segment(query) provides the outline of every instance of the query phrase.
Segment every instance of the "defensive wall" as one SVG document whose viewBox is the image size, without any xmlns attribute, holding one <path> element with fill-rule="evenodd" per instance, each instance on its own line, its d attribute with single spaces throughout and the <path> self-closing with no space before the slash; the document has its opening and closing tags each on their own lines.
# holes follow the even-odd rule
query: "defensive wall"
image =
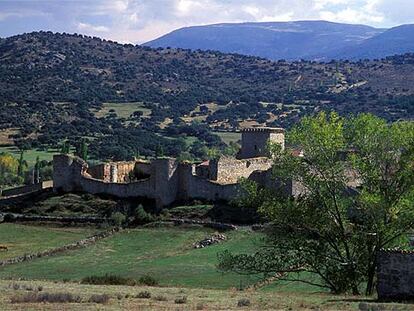
<svg viewBox="0 0 414 311">
<path fill-rule="evenodd" d="M 77 191 L 95 194 L 107 194 L 122 198 L 141 197 L 154 199 L 159 207 L 165 206 L 177 201 L 185 201 L 193 199 L 201 199 L 211 201 L 223 200 L 228 201 L 235 198 L 239 193 L 238 178 L 243 177 L 254 180 L 261 184 L 268 186 L 275 183 L 270 173 L 271 161 L 265 158 L 259 158 L 247 160 L 239 160 L 232 158 L 223 158 L 205 165 L 203 174 L 198 175 L 197 165 L 189 163 L 180 163 L 174 159 L 157 159 L 144 165 L 140 161 L 135 165 L 128 165 L 132 169 L 139 172 L 139 167 L 143 168 L 142 172 L 146 178 L 130 182 L 120 181 L 115 182 L 114 180 L 96 172 L 103 172 L 101 164 L 97 170 L 95 167 L 89 168 L 87 163 L 81 159 L 70 155 L 56 155 L 53 160 L 54 170 L 54 190 L 61 192 L 70 192 Z"/>
<path fill-rule="evenodd" d="M 239 193 L 239 178 L 253 179 L 264 186 L 271 187 L 276 184 L 272 178 L 271 170 L 272 160 L 266 157 L 266 149 L 269 141 L 279 143 L 284 149 L 284 130 L 276 128 L 252 128 L 243 131 L 242 146 L 238 158 L 224 157 L 197 165 L 188 163 L 180 163 L 174 159 L 167 158 L 154 160 L 150 162 L 143 161 L 117 162 L 104 163 L 93 167 L 88 167 L 87 163 L 79 158 L 67 155 L 56 155 L 53 160 L 54 170 L 54 191 L 68 192 L 77 191 L 95 194 L 107 194 L 122 198 L 143 197 L 155 200 L 158 207 L 169 205 L 176 201 L 184 201 L 194 199 L 202 199 L 212 201 L 223 200 L 228 201 L 235 198 Z"/>
</svg>

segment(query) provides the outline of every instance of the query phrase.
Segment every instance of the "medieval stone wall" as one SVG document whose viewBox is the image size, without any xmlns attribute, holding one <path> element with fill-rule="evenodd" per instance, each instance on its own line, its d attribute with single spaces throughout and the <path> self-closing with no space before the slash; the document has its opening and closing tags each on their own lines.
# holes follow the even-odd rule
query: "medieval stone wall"
<svg viewBox="0 0 414 311">
<path fill-rule="evenodd" d="M 378 298 L 381 300 L 414 300 L 414 252 L 397 250 L 383 250 L 378 253 L 377 258 L 378 267 L 377 268 L 377 288 Z"/>
<path fill-rule="evenodd" d="M 275 182 L 271 177 L 271 161 L 266 158 L 260 158 L 241 160 L 237 160 L 233 158 L 223 158 L 215 162 L 210 163 L 210 169 L 215 175 L 218 180 L 211 180 L 196 175 L 196 166 L 189 163 L 179 163 L 174 159 L 158 159 L 151 162 L 137 164 L 150 177 L 133 182 L 113 182 L 92 177 L 86 162 L 78 158 L 65 155 L 56 155 L 54 159 L 54 190 L 64 192 L 81 191 L 94 194 L 107 194 L 123 198 L 134 197 L 144 197 L 150 199 L 154 199 L 158 207 L 169 205 L 178 200 L 202 199 L 211 201 L 222 200 L 230 201 L 238 195 L 240 186 L 237 182 L 240 177 L 252 178 L 262 185 L 271 187 Z"/>
<path fill-rule="evenodd" d="M 224 184 L 233 184 L 238 182 L 240 178 L 249 178 L 251 174 L 255 171 L 263 171 L 271 169 L 272 162 L 270 159 L 263 157 L 259 158 L 255 158 L 240 160 L 230 157 L 221 157 L 219 160 L 210 161 L 210 173 L 211 179 L 219 183 Z"/>
<path fill-rule="evenodd" d="M 284 150 L 285 144 L 285 135 L 283 129 L 273 128 L 250 128 L 242 131 L 242 146 L 240 152 L 238 156 L 239 159 L 244 159 L 260 157 L 264 157 L 268 156 L 268 152 L 267 148 L 269 142 L 275 143 L 279 143 Z"/>
</svg>

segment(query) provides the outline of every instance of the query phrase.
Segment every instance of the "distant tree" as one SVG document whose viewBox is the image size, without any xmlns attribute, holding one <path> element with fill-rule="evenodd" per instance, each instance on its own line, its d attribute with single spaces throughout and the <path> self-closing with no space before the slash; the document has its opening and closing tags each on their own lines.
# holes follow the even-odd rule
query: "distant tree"
<svg viewBox="0 0 414 311">
<path fill-rule="evenodd" d="M 60 152 L 63 154 L 69 154 L 70 152 L 70 142 L 67 140 L 65 140 L 62 145 L 61 148 Z"/>
<path fill-rule="evenodd" d="M 88 144 L 86 139 L 84 138 L 82 138 L 80 142 L 77 146 L 76 151 L 76 155 L 86 161 L 88 158 Z"/>
</svg>

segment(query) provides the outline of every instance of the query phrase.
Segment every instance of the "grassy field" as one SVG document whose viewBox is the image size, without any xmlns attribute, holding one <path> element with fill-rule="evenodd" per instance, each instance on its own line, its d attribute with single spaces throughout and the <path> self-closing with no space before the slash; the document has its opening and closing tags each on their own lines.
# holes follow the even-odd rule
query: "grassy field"
<svg viewBox="0 0 414 311">
<path fill-rule="evenodd" d="M 151 114 L 151 110 L 147 108 L 144 107 L 143 103 L 139 102 L 133 102 L 129 103 L 104 103 L 101 110 L 95 111 L 94 112 L 97 118 L 98 117 L 103 117 L 109 114 L 110 110 L 114 110 L 118 117 L 120 118 L 124 118 L 126 119 L 130 117 L 130 115 L 136 111 L 141 111 L 143 112 L 143 116 L 147 116 Z"/>
<path fill-rule="evenodd" d="M 243 286 L 253 283 L 257 279 L 231 274 L 221 274 L 216 270 L 217 253 L 225 249 L 235 252 L 252 252 L 261 239 L 261 235 L 245 229 L 225 233 L 228 238 L 227 242 L 201 249 L 193 249 L 191 244 L 213 233 L 212 230 L 196 227 L 174 227 L 172 228 L 144 228 L 127 230 L 86 248 L 67 252 L 63 254 L 0 268 L 0 310 L 235 310 L 239 309 L 248 310 L 413 310 L 413 305 L 403 304 L 378 304 L 373 298 L 332 295 L 313 286 L 282 282 L 257 290 L 238 290 L 241 281 Z M 2 256 L 15 256 L 20 254 L 62 245 L 92 233 L 92 229 L 37 227 L 12 224 L 0 224 L 0 235 L 2 243 L 11 247 L 9 252 L 0 254 Z M 144 275 L 150 275 L 159 280 L 158 287 L 91 285 L 79 284 L 79 280 L 86 276 L 110 273 L 136 279 Z M 76 303 L 11 303 L 13 297 L 36 293 L 40 289 L 39 293 L 67 293 L 80 296 L 82 302 Z M 95 294 L 107 294 L 111 298 L 107 304 L 88 303 L 89 297 Z M 150 292 L 151 298 L 141 299 L 135 296 L 142 291 Z M 237 303 L 242 299 L 250 301 L 250 305 L 240 308 Z M 174 301 L 181 297 L 187 297 L 186 302 L 180 305 Z"/>
<path fill-rule="evenodd" d="M 257 280 L 253 277 L 231 274 L 223 274 L 217 271 L 216 266 L 218 252 L 228 249 L 237 252 L 247 252 L 253 250 L 255 242 L 259 242 L 261 235 L 246 230 L 242 230 L 226 233 L 229 239 L 227 242 L 201 249 L 193 249 L 192 244 L 210 235 L 213 231 L 206 229 L 163 228 L 149 229 L 136 229 L 123 232 L 87 248 L 69 252 L 58 256 L 44 258 L 21 264 L 9 266 L 0 269 L 0 278 L 17 278 L 63 280 L 63 279 L 80 280 L 84 277 L 92 275 L 102 275 L 109 273 L 137 279 L 142 276 L 148 274 L 156 278 L 162 286 L 177 286 L 209 288 L 228 288 L 249 285 Z"/>
<path fill-rule="evenodd" d="M 56 247 L 76 241 L 93 234 L 96 230 L 89 228 L 51 228 L 39 226 L 32 226 L 2 223 L 4 224 L 0 224 L 0 245 L 7 246 L 8 251 L 0 251 L 0 260 L 18 256 L 39 251 L 41 251 Z"/>
<path fill-rule="evenodd" d="M 24 159 L 27 161 L 29 166 L 33 166 L 36 162 L 36 159 L 38 156 L 41 161 L 43 160 L 50 161 L 53 159 L 53 155 L 59 153 L 57 149 L 41 150 L 32 149 L 30 150 L 25 151 L 24 155 Z M 18 148 L 14 146 L 8 146 L 6 147 L 0 147 L 0 153 L 2 152 L 6 152 L 11 153 L 17 160 L 20 156 L 20 152 Z"/>
<path fill-rule="evenodd" d="M 236 142 L 240 140 L 241 138 L 241 133 L 233 132 L 212 132 L 215 134 L 219 136 L 222 140 L 222 141 L 228 145 L 231 142 Z"/>
<path fill-rule="evenodd" d="M 399 310 L 412 310 L 411 305 L 397 304 L 380 304 L 370 299 L 348 296 L 337 296 L 321 293 L 310 293 L 306 295 L 299 293 L 292 292 L 288 294 L 284 293 L 259 291 L 239 291 L 232 289 L 226 290 L 194 289 L 175 287 L 153 287 L 109 286 L 83 285 L 75 283 L 68 283 L 41 281 L 16 281 L 0 280 L 0 310 L 7 310 L 132 310 L 320 310 L 324 311 L 331 310 L 342 310 L 346 311 L 355 310 L 380 310 L 384 311 Z M 20 296 L 34 292 L 23 288 L 36 289 L 42 287 L 41 293 L 68 293 L 80 296 L 82 303 L 10 303 L 11 297 Z M 86 302 L 93 294 L 107 294 L 111 298 L 107 304 L 98 304 Z M 148 299 L 142 299 L 136 298 L 137 293 L 148 291 L 152 296 Z M 238 302 L 243 299 L 249 299 L 250 306 L 238 307 Z M 174 300 L 185 296 L 187 300 L 185 304 L 177 304 Z"/>
</svg>

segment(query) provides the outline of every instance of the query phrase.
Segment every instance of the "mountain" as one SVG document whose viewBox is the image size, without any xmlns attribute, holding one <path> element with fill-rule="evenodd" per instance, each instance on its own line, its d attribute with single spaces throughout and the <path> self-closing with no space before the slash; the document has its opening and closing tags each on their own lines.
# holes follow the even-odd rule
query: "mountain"
<svg viewBox="0 0 414 311">
<path fill-rule="evenodd" d="M 262 57 L 274 60 L 284 59 L 289 60 L 307 59 L 312 60 L 349 59 L 369 58 L 373 59 L 408 52 L 414 52 L 413 44 L 413 25 L 405 25 L 389 29 L 380 29 L 362 25 L 342 24 L 323 21 L 298 21 L 296 22 L 282 22 L 218 24 L 213 25 L 189 27 L 176 30 L 157 39 L 144 44 L 151 47 L 171 47 L 198 50 L 215 50 L 227 53 L 235 53 Z"/>
<path fill-rule="evenodd" d="M 414 51 L 414 24 L 410 25 L 404 25 L 392 28 L 373 37 L 367 39 L 354 46 L 346 48 L 341 51 L 337 51 L 329 55 L 333 58 L 340 59 L 368 59 L 381 58 L 392 55 L 408 53 Z"/>
<path fill-rule="evenodd" d="M 54 146 L 68 137 L 78 142 L 80 136 L 94 138 L 94 150 L 100 154 L 116 154 L 117 158 L 127 159 L 134 154 L 152 155 L 163 134 L 169 137 L 162 141 L 166 154 L 179 155 L 176 142 L 168 139 L 184 133 L 197 137 L 210 147 L 218 139 L 208 135 L 209 129 L 222 130 L 236 130 L 251 124 L 289 127 L 304 116 L 322 110 L 334 110 L 342 114 L 370 112 L 390 120 L 412 119 L 414 115 L 414 54 L 401 55 L 381 60 L 352 62 L 346 61 L 323 63 L 307 61 L 282 61 L 274 62 L 267 59 L 236 54 L 226 54 L 216 51 L 195 51 L 168 48 L 156 49 L 128 44 L 124 45 L 94 37 L 46 32 L 33 32 L 0 40 L 0 129 L 12 134 L 16 140 L 49 146 Z M 131 112 L 131 116 L 117 117 L 112 108 L 121 103 L 124 109 Z M 134 109 L 128 104 L 139 105 L 146 109 L 132 116 Z M 104 103 L 112 104 L 106 114 Z M 118 140 L 106 141 L 114 137 Z"/>
</svg>

